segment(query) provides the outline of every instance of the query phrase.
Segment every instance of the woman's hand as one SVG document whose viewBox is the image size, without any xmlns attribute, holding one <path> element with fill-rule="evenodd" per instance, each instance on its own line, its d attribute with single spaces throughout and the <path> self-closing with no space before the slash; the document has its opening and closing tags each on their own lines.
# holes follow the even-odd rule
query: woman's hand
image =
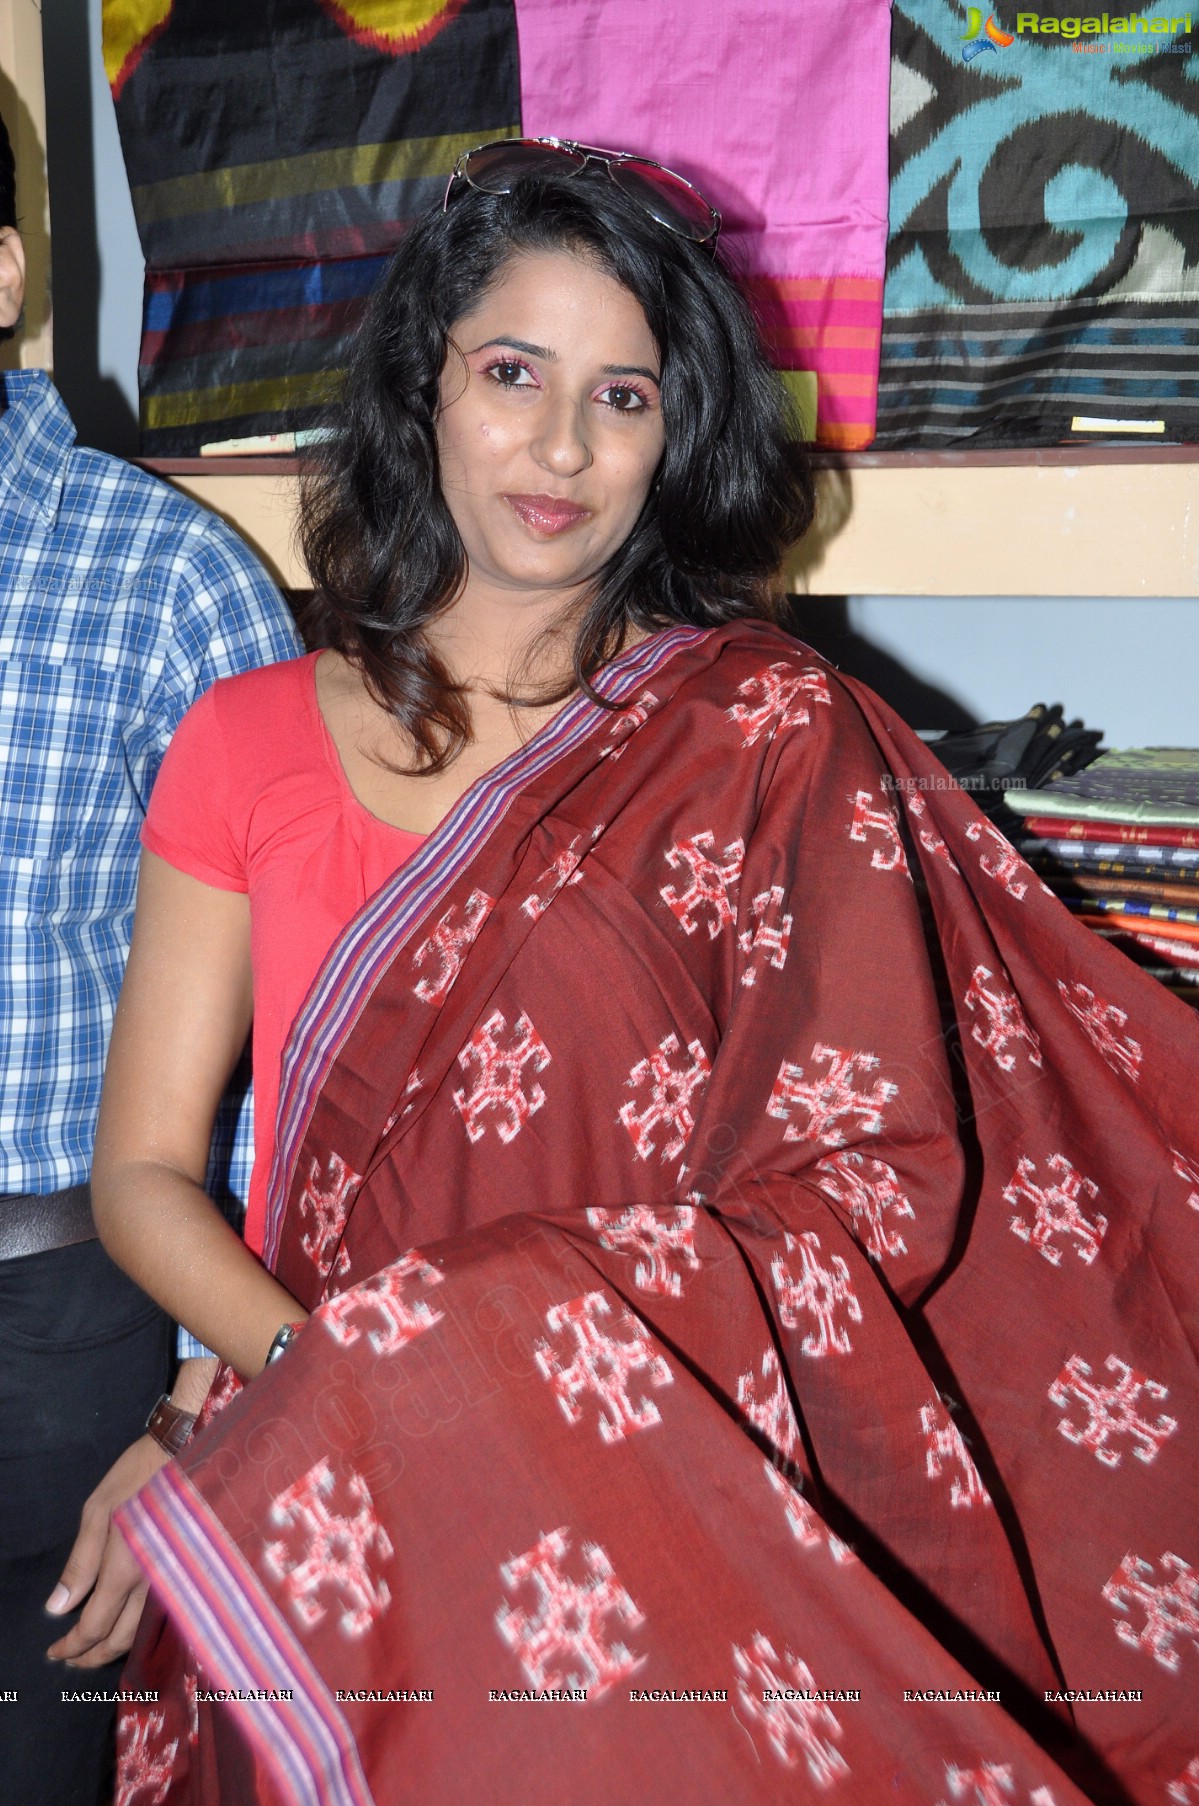
<svg viewBox="0 0 1199 1806">
<path fill-rule="evenodd" d="M 148 1584 L 118 1530 L 111 1524 L 112 1513 L 146 1483 L 169 1457 L 149 1435 L 143 1435 L 117 1460 L 84 1504 L 80 1530 L 58 1583 L 45 1608 L 54 1617 L 75 1609 L 84 1598 L 88 1600 L 75 1625 L 46 1651 L 49 1657 L 83 1669 L 102 1666 L 125 1654 L 133 1643 Z"/>
<path fill-rule="evenodd" d="M 258 1373 L 279 1326 L 307 1315 L 240 1239 L 204 1191 L 212 1128 L 220 1098 L 246 1042 L 252 1015 L 249 906 L 246 894 L 205 885 L 150 853 L 143 853 L 132 945 L 110 1043 L 92 1171 L 93 1210 L 101 1239 L 109 1255 L 172 1316 L 245 1378 Z"/>
<path fill-rule="evenodd" d="M 84 1504 L 80 1530 L 59 1580 L 45 1607 L 49 1614 L 60 1617 L 88 1600 L 76 1624 L 46 1651 L 49 1657 L 79 1668 L 95 1668 L 115 1660 L 131 1648 L 148 1586 L 124 1541 L 110 1521 L 115 1510 L 142 1487 L 169 1457 L 150 1435 L 143 1435 L 115 1462 Z M 212 1358 L 196 1358 L 182 1362 L 171 1397 L 176 1407 L 194 1414 L 200 1411 L 218 1364 Z"/>
</svg>

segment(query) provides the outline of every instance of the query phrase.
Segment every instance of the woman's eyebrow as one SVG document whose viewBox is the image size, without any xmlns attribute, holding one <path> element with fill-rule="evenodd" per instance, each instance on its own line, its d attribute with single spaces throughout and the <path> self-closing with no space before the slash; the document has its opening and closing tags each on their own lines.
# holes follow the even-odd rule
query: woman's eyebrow
<svg viewBox="0 0 1199 1806">
<path fill-rule="evenodd" d="M 539 346 L 505 335 L 490 339 L 477 346 L 469 355 L 474 355 L 481 350 L 492 347 L 508 347 L 547 361 L 558 361 L 558 355 L 549 348 Z"/>
<path fill-rule="evenodd" d="M 502 335 L 483 342 L 468 354 L 473 356 L 488 348 L 510 348 L 541 360 L 556 362 L 560 360 L 558 354 L 550 348 L 536 345 L 507 335 Z M 645 366 L 623 366 L 610 364 L 602 367 L 601 374 L 611 377 L 641 376 L 657 384 L 661 382 L 659 373 Z"/>
</svg>

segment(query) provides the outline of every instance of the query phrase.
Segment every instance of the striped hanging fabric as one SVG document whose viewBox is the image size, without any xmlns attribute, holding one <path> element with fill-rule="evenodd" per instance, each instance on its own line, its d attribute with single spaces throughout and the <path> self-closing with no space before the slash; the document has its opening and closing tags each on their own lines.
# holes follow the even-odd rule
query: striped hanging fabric
<svg viewBox="0 0 1199 1806">
<path fill-rule="evenodd" d="M 483 139 L 513 133 L 520 118 L 513 0 L 127 0 L 103 0 L 104 50 L 147 268 L 139 377 L 143 454 L 191 457 L 211 443 L 312 429 L 335 398 L 349 340 L 381 268 L 409 220 L 440 196 L 459 151 Z"/>
<path fill-rule="evenodd" d="M 1019 9 L 1013 0 L 999 0 L 993 11 L 945 0 L 896 0 L 892 49 L 890 227 L 877 444 L 892 447 L 1028 445 L 1131 435 L 1137 440 L 1199 440 L 1199 65 L 1188 7 L 1153 4 L 1136 13 Z"/>
<path fill-rule="evenodd" d="M 494 0 L 263 0 L 104 0 L 105 52 L 147 266 L 141 373 L 143 449 L 148 455 L 186 456 L 218 441 L 311 428 L 335 394 L 348 340 L 382 265 L 408 220 L 437 197 L 461 148 L 520 130 L 636 149 L 686 173 L 723 209 L 726 244 L 748 287 L 771 349 L 820 444 L 843 449 L 867 445 L 874 429 L 886 224 L 888 0 L 807 0 L 801 22 L 787 0 Z"/>
</svg>

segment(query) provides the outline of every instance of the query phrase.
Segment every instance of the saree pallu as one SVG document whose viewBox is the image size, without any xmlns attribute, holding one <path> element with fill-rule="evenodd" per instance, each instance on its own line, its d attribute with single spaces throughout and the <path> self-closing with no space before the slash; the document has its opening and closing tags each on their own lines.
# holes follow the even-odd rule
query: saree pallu
<svg viewBox="0 0 1199 1806">
<path fill-rule="evenodd" d="M 201 1435 L 122 1512 L 121 1524 L 155 1588 L 125 1684 L 160 1691 L 121 1721 L 121 1806 L 159 1802 L 630 1801 L 670 1788 L 687 1803 L 809 1798 L 977 1806 L 1186 1801 L 1198 1745 L 1199 1553 L 1194 1335 L 1199 1159 L 1192 1109 L 1193 1015 L 1075 922 L 904 726 L 871 694 L 771 627 L 656 634 L 607 668 L 598 683 L 617 713 L 582 698 L 471 791 L 335 946 L 295 1028 L 286 1065 L 267 1249 L 280 1278 L 315 1314 L 284 1359 L 245 1388 L 220 1375 Z"/>
</svg>

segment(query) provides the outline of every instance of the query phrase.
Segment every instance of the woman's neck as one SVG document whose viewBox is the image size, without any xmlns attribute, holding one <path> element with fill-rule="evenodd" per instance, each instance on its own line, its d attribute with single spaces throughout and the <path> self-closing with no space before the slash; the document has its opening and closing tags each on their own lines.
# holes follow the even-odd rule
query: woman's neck
<svg viewBox="0 0 1199 1806">
<path fill-rule="evenodd" d="M 570 679 L 574 639 L 583 603 L 555 592 L 543 595 L 492 593 L 470 582 L 451 608 L 422 628 L 422 637 L 452 679 L 476 696 L 556 693 Z"/>
</svg>

